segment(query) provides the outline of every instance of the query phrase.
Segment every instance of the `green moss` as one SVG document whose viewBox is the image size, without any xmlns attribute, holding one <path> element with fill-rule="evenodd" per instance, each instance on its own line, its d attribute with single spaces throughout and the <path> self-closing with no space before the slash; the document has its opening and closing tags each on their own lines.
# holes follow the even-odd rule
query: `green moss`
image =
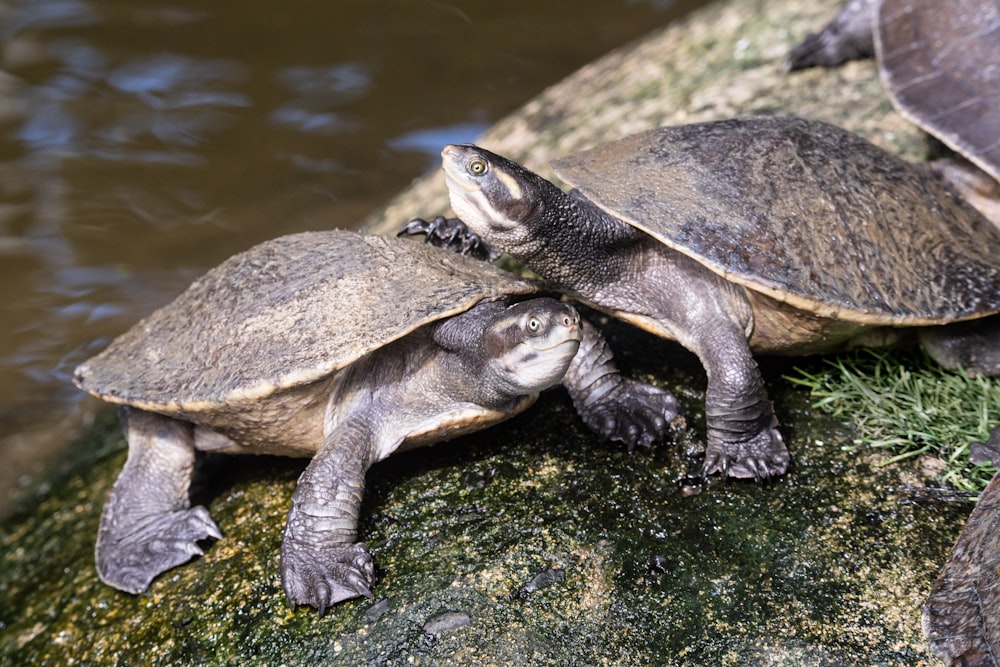
<svg viewBox="0 0 1000 667">
<path fill-rule="evenodd" d="M 826 359 L 817 370 L 798 369 L 787 379 L 809 390 L 817 407 L 834 416 L 847 418 L 857 427 L 858 437 L 850 448 L 869 447 L 887 453 L 885 464 L 916 456 L 929 457 L 941 462 L 938 480 L 962 490 L 978 493 L 986 486 L 996 469 L 992 466 L 973 465 L 968 460 L 970 442 L 987 440 L 991 427 L 1000 421 L 1000 380 L 946 371 L 924 354 L 916 352 L 879 352 L 865 350 Z"/>
</svg>

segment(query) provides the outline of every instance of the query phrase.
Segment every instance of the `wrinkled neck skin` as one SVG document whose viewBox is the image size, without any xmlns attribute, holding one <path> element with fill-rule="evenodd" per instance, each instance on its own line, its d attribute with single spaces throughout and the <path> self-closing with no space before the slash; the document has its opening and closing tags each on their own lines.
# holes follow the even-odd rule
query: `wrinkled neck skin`
<svg viewBox="0 0 1000 667">
<path fill-rule="evenodd" d="M 532 194 L 520 200 L 534 202 L 533 209 L 527 211 L 510 204 L 501 208 L 515 225 L 499 226 L 489 231 L 487 241 L 516 258 L 558 290 L 573 296 L 582 302 L 629 322 L 656 335 L 676 340 L 689 349 L 700 350 L 705 318 L 719 317 L 732 322 L 748 335 L 752 328 L 752 316 L 742 288 L 709 271 L 694 260 L 671 250 L 651 236 L 606 212 L 577 192 L 565 193 L 537 175 L 522 176 L 521 185 Z"/>
<path fill-rule="evenodd" d="M 469 400 L 490 409 L 506 410 L 521 400 L 521 396 L 503 382 L 492 365 L 500 354 L 497 350 L 488 349 L 485 332 L 506 306 L 504 302 L 482 303 L 475 308 L 435 326 L 433 335 L 434 341 L 443 351 L 439 361 L 440 367 L 436 370 L 442 390 L 446 392 L 452 387 L 463 387 L 462 396 L 451 396 L 453 400 Z"/>
<path fill-rule="evenodd" d="M 373 434 L 372 462 L 385 458 L 398 448 L 403 439 L 413 439 L 409 446 L 418 446 L 449 438 L 442 435 L 422 437 L 421 433 L 436 434 L 441 423 L 451 420 L 462 421 L 461 415 L 494 411 L 505 413 L 514 410 L 526 397 L 506 395 L 491 384 L 484 362 L 471 349 L 445 350 L 433 340 L 436 327 L 427 327 L 380 349 L 354 364 L 336 377 L 328 400 L 324 431 L 329 433 L 352 416 L 363 415 Z"/>
<path fill-rule="evenodd" d="M 628 254 L 628 248 L 642 241 L 647 236 L 630 225 L 613 217 L 574 191 L 567 194 L 547 182 L 552 192 L 537 205 L 531 216 L 523 221 L 524 237 L 511 243 L 509 248 L 498 245 L 533 271 L 561 289 L 575 293 L 587 293 L 593 285 L 594 277 L 601 276 L 602 282 L 615 280 L 626 267 L 621 258 Z M 555 206 L 543 202 L 558 202 Z"/>
</svg>

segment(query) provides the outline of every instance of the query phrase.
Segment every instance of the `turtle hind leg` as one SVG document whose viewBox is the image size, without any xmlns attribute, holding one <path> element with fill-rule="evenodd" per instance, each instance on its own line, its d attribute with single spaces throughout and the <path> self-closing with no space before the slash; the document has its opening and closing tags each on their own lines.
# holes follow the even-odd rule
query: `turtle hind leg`
<svg viewBox="0 0 1000 667">
<path fill-rule="evenodd" d="M 660 388 L 623 377 L 614 362 L 612 353 L 605 339 L 588 321 L 582 319 L 583 341 L 563 379 L 563 384 L 570 396 L 577 412 L 587 426 L 607 440 L 625 442 L 630 452 L 635 446 L 648 447 L 664 438 L 670 428 L 670 423 L 678 414 L 677 400 L 672 394 Z"/>
<path fill-rule="evenodd" d="M 203 553 L 197 542 L 212 538 L 220 540 L 221 534 L 204 507 L 191 507 L 188 495 L 195 459 L 192 424 L 124 406 L 120 412 L 129 447 L 128 458 L 103 509 L 95 551 L 97 569 L 101 580 L 114 588 L 135 594 L 144 591 L 156 576 Z"/>
<path fill-rule="evenodd" d="M 918 330 L 920 345 L 937 363 L 946 368 L 954 370 L 960 367 L 970 374 L 991 377 L 1000 377 L 1000 315 L 939 326 L 922 328 Z"/>
</svg>

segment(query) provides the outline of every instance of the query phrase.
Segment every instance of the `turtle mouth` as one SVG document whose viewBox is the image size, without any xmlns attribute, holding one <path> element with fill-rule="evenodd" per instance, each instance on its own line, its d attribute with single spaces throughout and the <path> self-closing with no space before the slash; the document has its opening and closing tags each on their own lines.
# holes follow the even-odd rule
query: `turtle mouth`
<svg viewBox="0 0 1000 667">
<path fill-rule="evenodd" d="M 540 367 L 554 367 L 564 362 L 568 366 L 579 350 L 580 340 L 573 338 L 567 338 L 556 342 L 537 344 L 529 344 L 526 353 L 519 363 L 526 365 L 536 365 Z"/>
<path fill-rule="evenodd" d="M 548 353 L 566 348 L 573 348 L 573 355 L 579 347 L 581 341 L 578 336 L 573 338 L 566 338 L 559 341 L 543 345 L 533 345 L 530 347 L 539 352 Z"/>
<path fill-rule="evenodd" d="M 515 383 L 525 391 L 539 391 L 560 382 L 578 350 L 580 341 L 572 338 L 566 338 L 542 347 L 531 343 L 514 355 L 515 358 L 507 360 L 507 372 L 516 379 Z"/>
</svg>

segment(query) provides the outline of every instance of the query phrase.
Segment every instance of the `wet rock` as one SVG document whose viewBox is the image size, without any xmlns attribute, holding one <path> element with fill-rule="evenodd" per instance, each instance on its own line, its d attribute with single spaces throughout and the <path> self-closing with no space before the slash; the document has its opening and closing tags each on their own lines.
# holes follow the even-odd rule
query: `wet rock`
<svg viewBox="0 0 1000 667">
<path fill-rule="evenodd" d="M 225 535 L 201 557 L 157 579 L 147 594 L 131 597 L 99 583 L 91 556 L 101 505 L 124 459 L 123 445 L 110 419 L 102 436 L 117 439 L 118 447 L 53 486 L 51 493 L 4 525 L 0 538 L 0 664 L 141 664 L 155 651 L 161 663 L 325 664 L 754 664 L 766 659 L 798 664 L 933 664 L 920 630 L 919 610 L 970 506 L 913 498 L 899 480 L 921 475 L 918 462 L 878 468 L 870 458 L 842 451 L 855 435 L 850 429 L 809 409 L 809 399 L 780 379 L 789 367 L 766 362 L 764 368 L 797 461 L 794 473 L 767 486 L 712 480 L 699 495 L 684 495 L 676 480 L 698 469 L 686 451 L 704 436 L 696 429 L 680 432 L 681 443 L 629 454 L 623 447 L 598 441 L 580 424 L 563 392 L 550 391 L 530 413 L 472 437 L 391 458 L 371 469 L 360 529 L 378 564 L 375 605 L 363 599 L 336 606 L 324 616 L 289 609 L 281 589 L 278 558 L 282 524 L 302 461 L 239 456 L 210 460 L 200 492 Z M 612 322 L 606 329 L 615 346 L 642 351 L 641 360 L 622 354 L 627 373 L 647 374 L 677 390 L 689 412 L 703 400 L 704 377 L 683 350 Z M 502 469 L 486 486 L 468 485 L 467 471 Z"/>
</svg>

